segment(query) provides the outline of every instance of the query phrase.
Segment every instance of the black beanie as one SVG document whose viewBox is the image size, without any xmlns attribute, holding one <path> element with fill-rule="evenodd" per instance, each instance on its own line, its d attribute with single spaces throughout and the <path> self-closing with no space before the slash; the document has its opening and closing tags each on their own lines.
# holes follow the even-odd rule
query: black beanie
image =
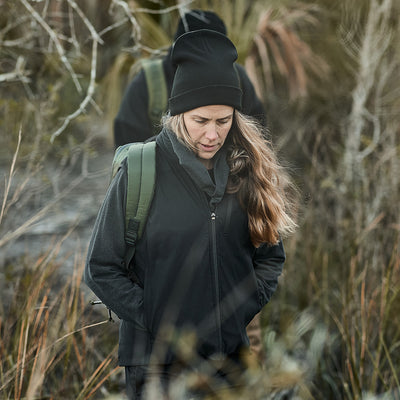
<svg viewBox="0 0 400 400">
<path fill-rule="evenodd" d="M 235 65 L 235 61 L 238 55 L 235 47 L 228 37 L 223 34 L 210 30 L 198 30 L 181 35 L 173 45 L 171 57 L 173 63 L 177 67 L 174 78 L 169 105 L 170 115 L 176 115 L 198 107 L 209 105 L 227 105 L 240 110 L 242 93 L 240 86 L 238 74 Z"/>
<path fill-rule="evenodd" d="M 194 9 L 186 13 L 180 18 L 176 32 L 174 40 L 186 32 L 204 29 L 214 30 L 219 32 L 225 34 L 227 33 L 225 24 L 214 12 L 208 11 L 198 10 Z"/>
</svg>

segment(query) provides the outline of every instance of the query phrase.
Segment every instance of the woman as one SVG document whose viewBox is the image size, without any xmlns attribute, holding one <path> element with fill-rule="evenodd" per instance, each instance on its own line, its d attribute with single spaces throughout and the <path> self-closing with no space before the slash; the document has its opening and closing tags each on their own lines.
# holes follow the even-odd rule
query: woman
<svg viewBox="0 0 400 400">
<path fill-rule="evenodd" d="M 127 175 L 124 164 L 113 181 L 98 216 L 89 248 L 84 280 L 101 300 L 121 318 L 119 350 L 119 363 L 126 367 L 126 380 L 129 399 L 140 399 L 145 383 L 155 378 L 161 381 L 165 393 L 177 387 L 168 383 L 189 371 L 207 372 L 211 388 L 236 385 L 244 369 L 242 355 L 248 345 L 246 326 L 269 300 L 276 288 L 285 258 L 281 237 L 293 231 L 295 224 L 290 215 L 290 205 L 285 196 L 285 189 L 288 182 L 256 123 L 240 113 L 242 95 L 235 66 L 237 55 L 235 47 L 225 35 L 209 30 L 187 32 L 176 40 L 172 53 L 173 60 L 177 67 L 169 104 L 169 114 L 163 121 L 163 129 L 157 137 L 157 171 L 155 192 L 143 236 L 138 242 L 132 267 L 135 279 L 130 279 L 123 265 L 125 252 L 124 233 L 124 216 Z"/>
</svg>

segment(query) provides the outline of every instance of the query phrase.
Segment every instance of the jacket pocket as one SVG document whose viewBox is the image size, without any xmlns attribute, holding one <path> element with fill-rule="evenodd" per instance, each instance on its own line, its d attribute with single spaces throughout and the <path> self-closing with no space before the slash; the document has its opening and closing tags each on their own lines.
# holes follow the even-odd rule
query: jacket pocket
<svg viewBox="0 0 400 400">
<path fill-rule="evenodd" d="M 119 346 L 118 355 L 119 365 L 123 366 L 142 365 L 147 365 L 149 362 L 152 345 L 149 333 L 145 330 L 139 329 L 133 323 L 123 320 L 122 319 L 119 331 Z"/>
</svg>

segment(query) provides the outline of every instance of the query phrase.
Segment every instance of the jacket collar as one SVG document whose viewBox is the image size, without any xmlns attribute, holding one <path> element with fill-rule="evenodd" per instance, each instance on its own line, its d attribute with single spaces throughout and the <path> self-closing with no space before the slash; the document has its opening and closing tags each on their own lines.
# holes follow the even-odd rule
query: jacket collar
<svg viewBox="0 0 400 400">
<path fill-rule="evenodd" d="M 224 145 L 214 157 L 214 163 L 213 170 L 215 183 L 211 178 L 209 173 L 204 165 L 199 161 L 194 152 L 182 143 L 173 132 L 164 128 L 157 137 L 157 144 L 167 151 L 170 156 L 174 156 L 176 160 L 180 165 L 189 175 L 199 188 L 207 194 L 210 198 L 210 204 L 214 205 L 220 202 L 225 192 L 229 174 L 229 167 L 226 160 L 227 155 L 227 151 Z"/>
</svg>

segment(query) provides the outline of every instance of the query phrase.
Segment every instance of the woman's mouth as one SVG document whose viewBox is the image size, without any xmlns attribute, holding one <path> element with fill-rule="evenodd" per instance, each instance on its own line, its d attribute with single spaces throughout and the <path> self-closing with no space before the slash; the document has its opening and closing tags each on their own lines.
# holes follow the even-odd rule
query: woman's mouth
<svg viewBox="0 0 400 400">
<path fill-rule="evenodd" d="M 201 144 L 200 142 L 200 147 L 203 151 L 207 152 L 211 152 L 216 150 L 218 147 L 218 145 L 217 144 L 211 145 Z"/>
</svg>

